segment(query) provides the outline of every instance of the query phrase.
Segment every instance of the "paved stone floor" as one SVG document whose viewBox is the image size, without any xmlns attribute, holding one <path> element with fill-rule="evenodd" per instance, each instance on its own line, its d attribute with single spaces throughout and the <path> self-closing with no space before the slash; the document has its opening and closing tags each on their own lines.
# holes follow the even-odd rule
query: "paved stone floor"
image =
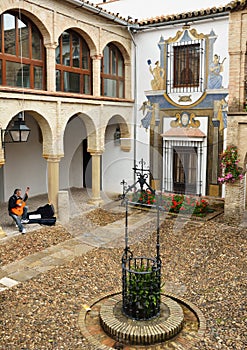
<svg viewBox="0 0 247 350">
<path fill-rule="evenodd" d="M 114 246 L 114 242 L 122 237 L 122 245 L 124 248 L 124 235 L 125 219 L 121 219 L 106 226 L 89 229 L 88 228 L 81 233 L 80 219 L 77 219 L 78 214 L 95 209 L 93 205 L 87 204 L 90 197 L 90 191 L 73 189 L 69 192 L 70 204 L 70 216 L 71 220 L 68 224 L 73 232 L 74 238 L 48 248 L 42 251 L 28 256 L 22 259 L 4 266 L 0 268 L 0 291 L 10 288 L 21 282 L 28 280 L 52 269 L 56 266 L 62 265 L 87 252 L 95 247 L 106 246 Z M 1 240 L 3 242 L 20 234 L 16 228 L 12 220 L 8 215 L 7 210 L 7 203 L 0 204 L 0 214 L 1 220 L 0 225 L 7 236 Z M 151 220 L 156 220 L 154 213 L 137 211 L 135 215 L 130 216 L 128 224 L 133 231 L 140 225 L 147 223 Z M 39 207 L 47 203 L 47 195 L 41 195 L 32 198 L 31 195 L 28 201 L 29 211 L 35 210 Z M 105 203 L 104 207 L 123 212 L 126 209 L 121 206 L 119 201 L 117 202 L 112 201 L 108 198 L 105 198 Z M 37 224 L 26 225 L 28 232 L 36 230 L 41 226 Z M 241 226 L 245 226 L 246 221 L 244 219 Z M 196 225 L 200 225 L 199 221 Z"/>
<path fill-rule="evenodd" d="M 15 262 L 5 265 L 0 268 L 0 291 L 4 290 L 35 277 L 41 273 L 47 272 L 57 266 L 66 264 L 74 258 L 80 256 L 96 247 L 114 245 L 115 241 L 122 238 L 123 248 L 124 246 L 124 236 L 125 218 L 103 227 L 98 227 L 92 229 L 88 228 L 81 233 L 80 217 L 77 221 L 77 214 L 82 211 L 89 211 L 96 208 L 92 205 L 87 204 L 88 194 L 86 191 L 77 191 L 75 190 L 70 193 L 71 203 L 71 219 L 68 225 L 73 232 L 74 238 L 70 239 L 41 251 L 42 252 L 35 253 Z M 1 219 L 1 224 L 3 231 L 8 235 L 1 239 L 1 243 L 20 234 L 16 228 L 11 218 L 4 213 L 7 203 L 1 205 L 0 209 Z M 129 225 L 134 231 L 139 225 L 156 218 L 153 213 L 148 214 L 140 211 L 129 218 Z M 29 198 L 29 206 L 30 210 L 35 210 L 38 206 L 46 204 L 46 195 Z M 122 211 L 126 210 L 120 206 L 120 202 L 115 203 L 107 200 L 104 206 L 106 208 L 110 207 L 115 211 Z M 26 225 L 28 232 L 38 229 L 41 226 L 37 224 Z"/>
<path fill-rule="evenodd" d="M 73 188 L 69 190 L 70 214 L 70 219 L 74 218 L 83 212 L 90 210 L 95 206 L 87 204 L 87 203 L 91 196 L 91 190 Z M 8 214 L 8 209 L 7 211 L 8 203 L 0 203 L 0 225 L 5 233 L 10 237 L 15 235 L 18 233 L 15 226 L 14 222 Z M 39 207 L 44 205 L 48 202 L 48 198 L 47 194 L 39 195 L 33 197 L 30 190 L 30 195 L 27 203 L 29 212 L 34 211 Z M 28 226 L 28 230 L 32 231 L 38 228 L 40 226 L 33 224 Z M 105 195 L 106 203 L 110 201 Z"/>
<path fill-rule="evenodd" d="M 218 221 L 206 224 L 199 221 L 190 221 L 187 230 L 183 230 L 186 219 L 181 217 L 177 221 L 174 216 L 174 220 L 167 220 L 167 224 L 170 229 L 168 240 L 164 237 L 166 244 L 165 252 L 167 264 L 170 264 L 168 280 L 166 284 L 166 290 L 173 292 L 184 294 L 191 288 L 196 303 L 207 316 L 210 331 L 214 332 L 212 338 L 211 333 L 206 335 L 205 346 L 194 348 L 211 350 L 216 349 L 230 350 L 228 349 L 244 350 L 246 342 L 239 337 L 245 332 L 232 326 L 225 330 L 217 322 L 227 316 L 222 314 L 223 310 L 227 314 L 230 306 L 231 315 L 238 325 L 241 321 L 234 309 L 241 310 L 236 304 L 243 297 L 242 288 L 237 285 L 236 275 L 242 281 L 240 277 L 245 273 L 237 264 L 238 255 L 241 258 L 244 249 L 241 245 L 244 240 L 239 228 L 227 226 Z M 19 315 L 20 311 L 15 310 L 22 304 L 21 295 L 28 296 L 30 291 L 34 290 L 34 304 L 37 297 L 36 292 L 44 282 L 46 293 L 50 293 L 49 300 L 57 300 L 57 288 L 62 288 L 58 281 L 56 288 L 52 285 L 56 280 L 53 275 L 59 270 L 59 274 L 63 273 L 62 268 L 75 262 L 75 270 L 78 275 L 78 288 L 77 290 L 77 280 L 69 267 L 64 270 L 63 278 L 68 279 L 68 287 L 64 284 L 65 296 L 73 283 L 73 294 L 77 299 L 79 294 L 84 303 L 91 301 L 91 291 L 95 298 L 98 290 L 104 290 L 106 282 L 114 288 L 119 278 L 117 273 L 113 280 L 106 281 L 100 278 L 92 289 L 92 270 L 94 263 L 94 250 L 103 262 L 107 262 L 110 254 L 113 262 L 115 261 L 115 249 L 104 249 L 108 248 L 124 248 L 125 219 L 120 219 L 106 226 L 100 227 L 81 225 L 80 214 L 89 212 L 96 208 L 87 202 L 91 194 L 84 191 L 79 191 L 75 189 L 70 191 L 70 222 L 66 226 L 71 234 L 71 238 L 56 245 L 30 255 L 20 260 L 0 266 L 0 293 L 6 297 L 6 306 L 11 305 L 9 322 L 12 328 L 12 312 Z M 148 230 L 150 220 L 156 221 L 155 215 L 150 211 L 142 212 L 135 209 L 135 214 L 129 216 L 129 225 L 134 231 L 138 231 L 139 236 L 130 235 L 131 240 L 136 241 L 136 250 L 142 238 L 144 230 Z M 7 206 L 5 202 L 0 208 L 0 224 L 8 235 L 0 240 L 0 244 L 20 234 L 16 229 L 7 213 Z M 35 210 L 38 206 L 46 204 L 47 200 L 45 196 L 39 196 L 28 199 L 30 210 Z M 106 200 L 105 208 L 110 208 L 116 212 L 123 213 L 125 208 L 121 207 L 118 202 L 113 202 Z M 180 246 L 180 253 L 175 255 L 176 259 L 168 259 L 170 253 L 169 246 L 174 247 Z M 13 339 L 18 334 L 7 327 L 7 322 L 3 328 L 5 334 L 5 342 L 10 333 Z M 194 252 L 201 252 L 193 264 L 193 259 L 188 259 L 188 246 Z M 20 325 L 24 335 L 28 334 L 32 339 L 29 326 L 32 319 L 26 323 L 26 329 L 23 328 L 23 320 L 21 320 Z M 218 340 L 213 337 L 217 330 L 226 343 L 224 347 L 218 344 Z M 19 340 L 20 347 L 16 347 L 18 340 L 8 350 L 18 350 L 30 348 L 22 345 L 23 341 Z M 220 270 L 222 261 L 224 264 L 224 271 L 227 271 L 227 283 L 221 280 L 225 278 L 222 273 L 217 274 Z M 182 275 L 177 276 L 176 262 L 180 260 Z M 63 322 L 67 321 L 67 300 L 65 311 L 60 314 L 64 317 Z M 82 261 L 87 262 L 87 270 L 80 271 Z M 205 294 L 202 299 L 203 282 L 208 283 Z M 47 346 L 51 338 L 47 338 L 44 349 L 59 349 Z M 235 300 L 229 290 L 229 285 L 234 286 Z M 35 225 L 27 225 L 28 232 L 36 230 Z M 106 268 L 113 274 L 114 264 Z M 86 281 L 82 286 L 81 281 L 86 276 L 90 276 Z M 224 259 L 225 253 L 229 252 L 229 259 Z M 14 294 L 16 289 L 21 290 L 21 294 Z M 204 259 L 205 252 L 211 252 L 206 256 L 209 261 Z M 90 289 L 90 300 L 87 300 L 87 294 Z M 212 278 L 215 267 L 216 265 L 215 278 Z M 209 281 L 207 271 L 212 274 Z M 234 275 L 232 279 L 228 279 L 230 273 Z M 82 349 L 90 350 L 86 344 Z M 150 245 L 148 244 L 145 251 L 149 251 Z M 246 227 L 244 219 L 241 225 Z M 27 308 L 25 302 L 22 311 Z M 240 248 L 235 252 L 235 245 Z M 33 304 L 29 305 L 32 313 Z M 145 229 L 139 229 L 141 224 Z M 86 256 L 91 256 L 88 262 Z M 32 246 L 31 238 L 28 243 Z M 191 234 L 193 240 L 188 239 Z M 228 265 L 235 260 L 235 264 Z M 102 264 L 102 271 L 106 265 Z M 42 348 L 30 347 L 38 350 Z M 199 231 L 201 226 L 204 232 Z M 228 248 L 227 241 L 232 249 Z M 33 325 L 37 324 L 34 318 Z M 224 293 L 221 295 L 222 287 Z M 17 303 L 13 307 L 12 303 Z M 238 342 L 239 346 L 234 346 Z M 59 350 L 65 348 L 61 346 Z M 41 276 L 45 275 L 45 279 Z M 75 302 L 73 298 L 73 306 Z"/>
</svg>

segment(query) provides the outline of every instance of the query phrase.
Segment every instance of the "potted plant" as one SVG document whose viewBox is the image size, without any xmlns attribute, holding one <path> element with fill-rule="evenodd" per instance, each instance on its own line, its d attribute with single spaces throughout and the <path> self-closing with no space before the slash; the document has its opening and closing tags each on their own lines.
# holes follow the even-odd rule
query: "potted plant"
<svg viewBox="0 0 247 350">
<path fill-rule="evenodd" d="M 237 147 L 234 145 L 229 145 L 223 152 L 220 157 L 221 162 L 220 166 L 221 170 L 221 174 L 218 178 L 218 182 L 221 184 L 228 183 L 233 183 L 243 178 L 243 170 L 239 165 L 239 156 Z"/>
</svg>

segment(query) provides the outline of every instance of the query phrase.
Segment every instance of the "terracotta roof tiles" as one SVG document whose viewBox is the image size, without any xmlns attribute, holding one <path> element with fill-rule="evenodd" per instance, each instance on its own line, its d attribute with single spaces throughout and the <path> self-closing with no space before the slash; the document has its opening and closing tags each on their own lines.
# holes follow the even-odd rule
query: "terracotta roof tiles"
<svg viewBox="0 0 247 350">
<path fill-rule="evenodd" d="M 102 7 L 89 1 L 83 1 L 81 2 L 87 4 L 90 6 L 100 10 L 99 14 L 103 12 L 104 13 L 124 21 L 127 23 L 139 25 L 140 28 L 146 25 L 152 25 L 165 22 L 170 22 L 178 20 L 195 19 L 196 17 L 200 17 L 207 16 L 213 14 L 217 14 L 226 13 L 230 11 L 238 11 L 247 8 L 247 0 L 233 0 L 223 6 L 209 8 L 185 12 L 181 13 L 165 15 L 165 14 L 158 16 L 139 20 L 130 18 L 125 18 L 117 13 L 115 14 L 111 12 L 106 10 Z"/>
<path fill-rule="evenodd" d="M 199 129 L 197 128 L 171 128 L 163 134 L 160 136 L 165 137 L 189 137 L 189 138 L 193 137 L 198 138 L 203 138 L 207 136 Z"/>
</svg>

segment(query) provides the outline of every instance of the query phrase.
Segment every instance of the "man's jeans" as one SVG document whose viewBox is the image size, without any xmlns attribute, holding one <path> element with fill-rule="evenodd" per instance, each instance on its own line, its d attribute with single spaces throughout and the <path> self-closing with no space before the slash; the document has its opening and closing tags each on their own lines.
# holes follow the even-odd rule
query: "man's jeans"
<svg viewBox="0 0 247 350">
<path fill-rule="evenodd" d="M 16 223 L 19 229 L 19 232 L 22 232 L 24 228 L 21 222 L 21 220 L 23 220 L 27 219 L 27 216 L 28 208 L 26 205 L 23 209 L 23 213 L 22 216 L 19 216 L 15 214 L 10 212 L 9 214 L 13 219 Z"/>
</svg>

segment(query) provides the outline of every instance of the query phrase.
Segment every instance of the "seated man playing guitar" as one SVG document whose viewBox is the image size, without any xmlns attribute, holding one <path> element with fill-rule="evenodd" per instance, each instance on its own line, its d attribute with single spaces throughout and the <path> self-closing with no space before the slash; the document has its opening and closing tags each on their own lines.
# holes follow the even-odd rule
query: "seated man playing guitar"
<svg viewBox="0 0 247 350">
<path fill-rule="evenodd" d="M 29 187 L 27 187 L 25 193 L 24 198 L 21 197 L 21 189 L 15 189 L 14 194 L 9 198 L 8 205 L 8 210 L 9 214 L 13 219 L 18 227 L 20 232 L 23 234 L 27 233 L 26 232 L 25 228 L 23 226 L 24 223 L 28 223 L 27 215 L 28 207 L 26 206 L 26 202 L 28 198 Z"/>
</svg>

